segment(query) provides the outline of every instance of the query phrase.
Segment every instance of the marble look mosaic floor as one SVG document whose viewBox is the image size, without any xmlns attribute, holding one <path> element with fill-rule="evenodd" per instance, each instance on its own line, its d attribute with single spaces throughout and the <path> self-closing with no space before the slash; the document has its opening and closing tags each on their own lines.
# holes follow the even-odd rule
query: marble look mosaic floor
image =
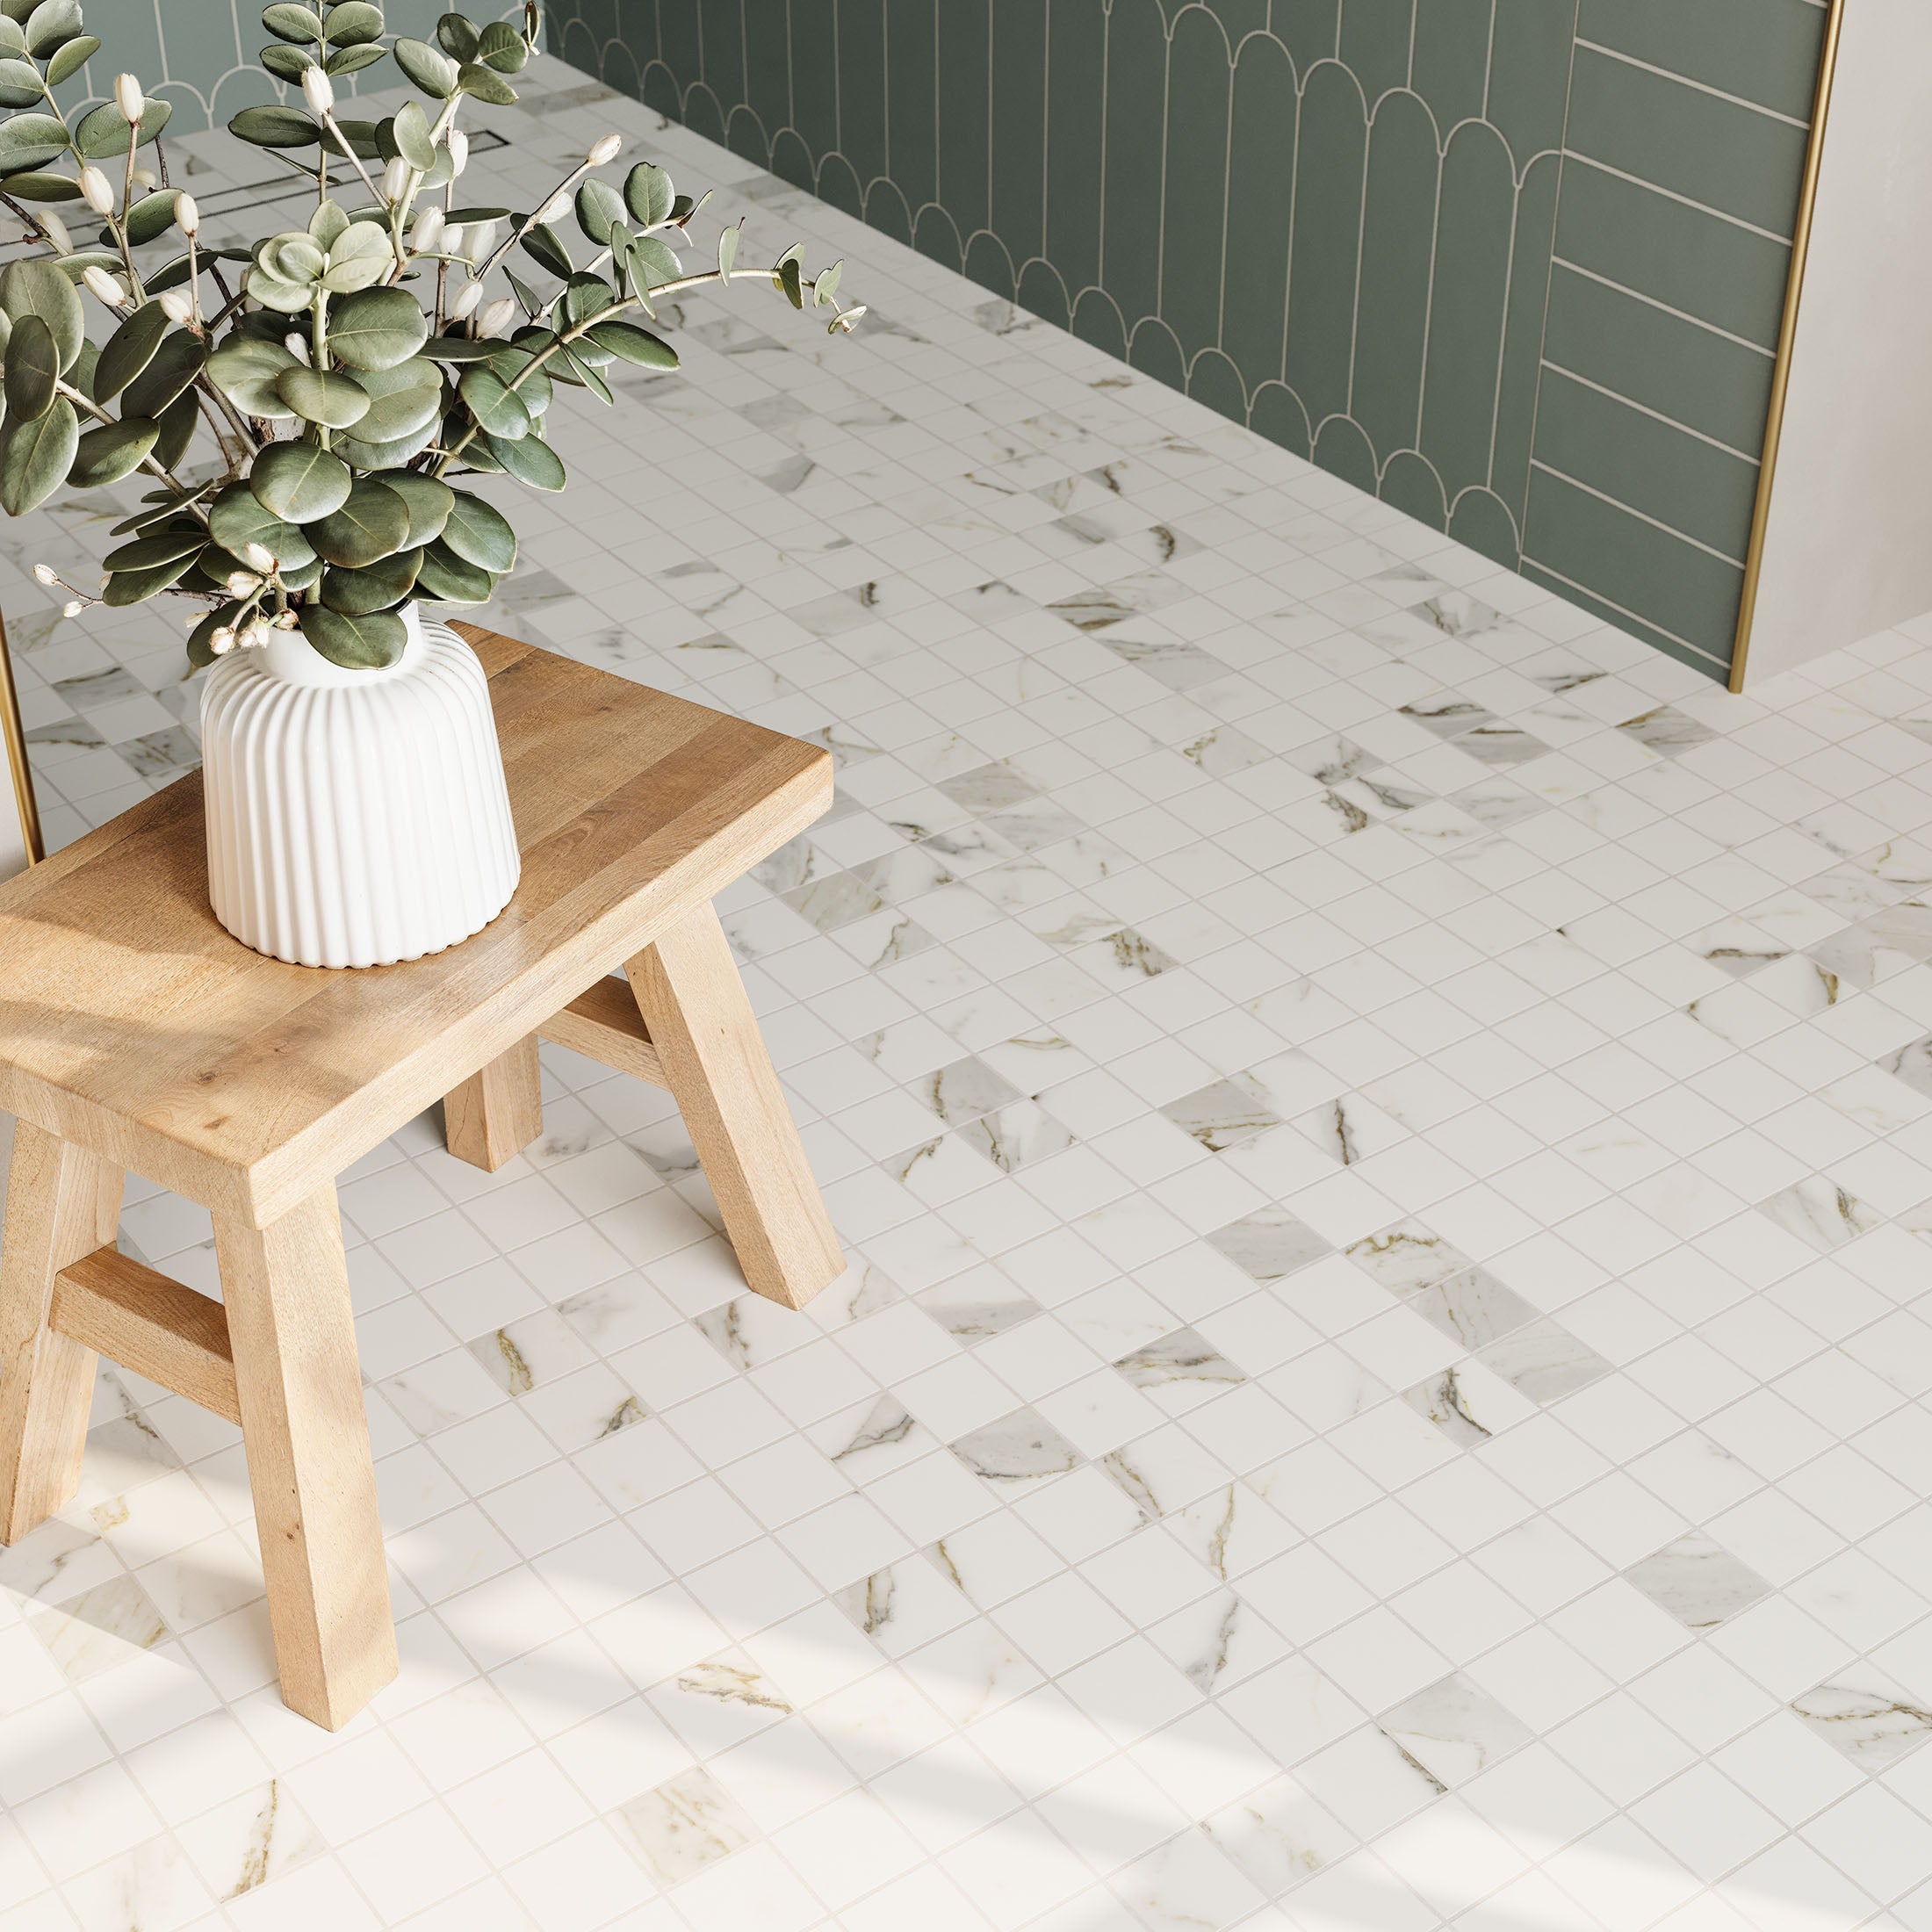
<svg viewBox="0 0 1932 1932">
<path fill-rule="evenodd" d="M 843 343 L 748 292 L 684 317 L 688 378 L 630 379 L 615 417 L 573 407 L 573 494 L 522 501 L 530 558 L 498 621 L 567 652 L 831 746 L 840 804 L 724 906 L 854 1268 L 803 1315 L 745 1296 L 668 1099 L 546 1047 L 547 1136 L 494 1179 L 451 1160 L 425 1115 L 342 1185 L 404 1672 L 337 1737 L 287 1715 L 275 1692 L 240 1443 L 227 1424 L 122 1374 L 105 1374 L 77 1504 L 0 1559 L 0 1928 L 5 1932 L 1812 1932 L 1932 1925 L 1932 652 L 1892 635 L 1741 700 L 704 144 L 548 65 L 478 173 L 573 154 L 612 124 L 771 240 L 845 255 L 872 324 Z M 68 838 L 192 763 L 193 688 L 154 616 L 59 625 L 21 571 L 32 554 L 82 567 L 99 525 L 69 504 L 6 532 L 7 601 L 53 832 Z M 141 1183 L 124 1221 L 129 1245 L 204 1289 L 216 1284 L 204 1215 Z"/>
</svg>

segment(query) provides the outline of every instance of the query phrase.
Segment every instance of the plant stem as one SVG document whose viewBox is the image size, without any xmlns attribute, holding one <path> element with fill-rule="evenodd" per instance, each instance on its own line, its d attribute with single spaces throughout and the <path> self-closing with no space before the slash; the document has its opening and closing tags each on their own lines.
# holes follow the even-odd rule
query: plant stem
<svg viewBox="0 0 1932 1932">
<path fill-rule="evenodd" d="M 192 499 L 197 493 L 191 492 L 187 485 L 151 456 L 143 458 L 141 467 L 183 494 L 184 501 L 183 506 L 206 525 L 207 514 Z M 55 378 L 56 393 L 67 398 L 70 402 L 90 414 L 104 424 L 112 424 L 119 421 L 105 408 L 62 379 Z"/>
</svg>

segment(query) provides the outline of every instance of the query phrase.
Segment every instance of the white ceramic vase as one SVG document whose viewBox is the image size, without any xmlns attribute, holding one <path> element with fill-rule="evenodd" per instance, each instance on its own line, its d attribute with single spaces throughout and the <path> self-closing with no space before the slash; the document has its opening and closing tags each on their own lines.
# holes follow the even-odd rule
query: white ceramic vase
<svg viewBox="0 0 1932 1932">
<path fill-rule="evenodd" d="M 382 671 L 344 670 L 327 661 L 294 632 L 277 632 L 267 647 L 235 651 L 217 660 L 205 681 L 201 708 L 210 900 L 217 919 L 240 941 L 267 955 L 306 966 L 368 967 L 420 958 L 472 936 L 502 912 L 518 884 L 520 861 L 485 673 L 472 651 L 445 624 L 422 621 L 414 602 L 402 609 L 409 638 L 400 660 Z"/>
</svg>

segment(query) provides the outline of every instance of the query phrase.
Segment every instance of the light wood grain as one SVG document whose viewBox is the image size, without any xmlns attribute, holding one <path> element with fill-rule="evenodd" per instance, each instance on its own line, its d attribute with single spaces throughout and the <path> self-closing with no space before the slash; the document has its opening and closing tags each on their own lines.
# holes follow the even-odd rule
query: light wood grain
<svg viewBox="0 0 1932 1932">
<path fill-rule="evenodd" d="M 68 1502 L 77 1488 L 93 1387 L 96 1356 L 93 1349 L 51 1327 L 49 1317 L 60 1271 L 115 1238 L 124 1185 L 123 1171 L 83 1148 L 24 1121 L 16 1124 L 4 1236 L 0 1240 L 0 1543 L 15 1542 Z"/>
<path fill-rule="evenodd" d="M 445 1144 L 451 1154 L 487 1171 L 495 1171 L 542 1135 L 543 1125 L 540 1066 L 537 1035 L 523 1038 L 444 1096 Z"/>
<path fill-rule="evenodd" d="M 746 1281 L 755 1291 L 789 1307 L 798 1308 L 844 1271 L 846 1265 L 717 915 L 709 904 L 664 934 L 626 964 L 630 984 L 723 1216 Z"/>
<path fill-rule="evenodd" d="M 239 1215 L 216 1217 L 215 1232 L 256 1523 L 284 1702 L 331 1731 L 339 1728 L 397 1673 L 398 1657 L 339 1220 L 332 1183 L 323 1186 L 265 1230 Z"/>
<path fill-rule="evenodd" d="M 509 639 L 470 633 L 488 672 L 523 859 L 523 881 L 508 909 L 480 934 L 440 955 L 395 967 L 337 972 L 291 966 L 249 952 L 217 926 L 208 908 L 199 777 L 187 777 L 0 887 L 0 1106 L 211 1207 L 265 1225 L 525 1035 L 821 814 L 832 798 L 832 760 L 823 750 Z"/>
<path fill-rule="evenodd" d="M 670 1084 L 628 984 L 619 976 L 608 976 L 544 1023 L 539 1030 L 542 1036 L 611 1068 L 662 1088 Z"/>
<path fill-rule="evenodd" d="M 105 1245 L 60 1272 L 53 1300 L 50 1324 L 60 1333 L 240 1425 L 242 1419 L 224 1305 Z"/>
</svg>

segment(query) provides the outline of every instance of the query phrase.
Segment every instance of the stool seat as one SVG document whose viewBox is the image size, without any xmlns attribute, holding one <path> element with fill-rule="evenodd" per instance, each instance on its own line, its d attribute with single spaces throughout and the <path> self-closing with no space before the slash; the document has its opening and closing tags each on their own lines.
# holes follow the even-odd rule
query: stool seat
<svg viewBox="0 0 1932 1932">
<path fill-rule="evenodd" d="M 517 894 L 490 927 L 447 952 L 400 965 L 353 970 L 292 966 L 249 951 L 220 927 L 209 909 L 199 775 L 190 775 L 0 887 L 0 1106 L 18 1117 L 0 1264 L 0 1543 L 15 1541 L 70 1500 L 76 1484 L 97 1352 L 242 1422 L 285 1701 L 334 1728 L 394 1675 L 395 1648 L 335 1194 L 335 1176 L 441 1097 L 451 1151 L 493 1171 L 542 1132 L 537 1042 L 542 1034 L 668 1089 L 678 1102 L 750 1287 L 798 1307 L 845 1266 L 710 899 L 823 813 L 832 800 L 833 761 L 825 751 L 507 638 L 460 626 L 487 670 L 523 866 Z M 223 1299 L 206 1298 L 113 1251 L 124 1175 L 129 1170 L 207 1207 L 213 1219 Z"/>
</svg>

